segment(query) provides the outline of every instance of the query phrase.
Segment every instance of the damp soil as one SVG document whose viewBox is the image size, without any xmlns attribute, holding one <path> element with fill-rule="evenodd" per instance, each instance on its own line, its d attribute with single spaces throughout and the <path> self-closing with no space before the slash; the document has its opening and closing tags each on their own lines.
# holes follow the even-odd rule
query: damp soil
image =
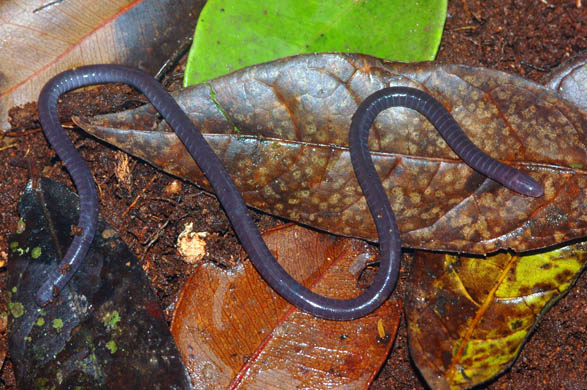
<svg viewBox="0 0 587 390">
<path fill-rule="evenodd" d="M 194 230 L 209 232 L 207 260 L 228 267 L 240 261 L 240 247 L 226 218 L 215 198 L 192 185 L 165 174 L 94 139 L 88 137 L 71 123 L 71 115 L 91 115 L 122 110 L 142 104 L 146 100 L 128 87 L 115 85 L 94 87 L 86 92 L 66 95 L 61 106 L 61 116 L 77 148 L 88 163 L 99 186 L 102 217 L 116 229 L 142 264 L 169 319 L 178 294 L 193 266 L 182 261 L 175 247 L 176 238 L 188 222 L 193 222 Z M 449 0 L 448 16 L 437 61 L 445 63 L 457 63 L 496 69 L 539 82 L 552 70 L 575 55 L 587 49 L 587 4 L 577 9 L 578 0 Z M 567 295 L 545 315 L 541 324 L 524 347 L 511 369 L 480 389 L 585 389 L 587 350 L 587 282 L 584 274 Z M 8 236 L 15 231 L 18 220 L 16 204 L 29 178 L 43 176 L 74 187 L 62 164 L 51 150 L 38 126 L 35 104 L 31 104 L 11 110 L 13 127 L 9 135 L 0 138 L 0 161 L 3 176 L 0 180 L 0 291 L 6 291 L 6 264 L 8 253 Z M 427 389 L 409 357 L 405 322 L 402 322 L 393 350 L 371 388 L 375 390 L 390 389 Z M 9 354 L 6 360 L 6 294 L 0 294 L 0 358 L 3 363 L 0 373 L 0 389 L 16 389 Z M 252 212 L 259 227 L 264 229 L 284 222 L 268 215 Z M 179 88 L 182 67 L 180 66 L 163 80 L 171 89 Z M 407 258 L 403 265 L 396 295 L 404 294 L 410 264 Z"/>
</svg>

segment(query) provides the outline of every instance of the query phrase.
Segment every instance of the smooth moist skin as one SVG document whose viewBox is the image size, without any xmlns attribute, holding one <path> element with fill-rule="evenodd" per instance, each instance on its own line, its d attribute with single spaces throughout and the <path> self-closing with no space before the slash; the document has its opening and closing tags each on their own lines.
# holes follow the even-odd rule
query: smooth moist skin
<svg viewBox="0 0 587 390">
<path fill-rule="evenodd" d="M 375 118 L 380 112 L 388 108 L 400 106 L 416 110 L 427 118 L 436 128 L 454 152 L 466 162 L 470 167 L 509 188 L 519 193 L 533 197 L 539 197 L 543 195 L 543 187 L 528 175 L 520 171 L 491 158 L 474 145 L 451 115 L 440 102 L 421 90 L 408 87 L 390 87 L 378 91 L 367 97 L 354 114 L 350 134 L 350 152 L 355 171 L 364 192 L 366 187 L 376 187 L 375 180 L 371 178 L 361 179 L 367 171 L 373 169 L 368 148 L 368 137 L 369 129 Z M 374 175 L 374 168 L 369 174 Z M 377 204 L 383 199 L 376 199 Z"/>
<path fill-rule="evenodd" d="M 175 101 L 153 77 L 139 70 L 117 65 L 93 65 L 79 68 L 61 73 L 47 83 L 41 92 L 38 105 L 41 124 L 48 140 L 65 164 L 80 195 L 80 216 L 78 224 L 83 233 L 75 237 L 59 265 L 37 292 L 35 299 L 39 305 L 44 305 L 57 296 L 79 267 L 86 255 L 95 234 L 98 212 L 97 192 L 93 178 L 86 164 L 74 147 L 59 122 L 57 112 L 58 99 L 63 93 L 84 86 L 103 83 L 120 82 L 133 86 L 145 95 L 175 131 L 208 179 L 227 214 L 239 239 L 257 270 L 270 286 L 293 305 L 318 317 L 334 320 L 349 320 L 364 316 L 379 307 L 391 293 L 397 281 L 400 264 L 400 236 L 390 204 L 373 166 L 367 144 L 369 129 L 376 115 L 387 107 L 402 106 L 416 109 L 432 122 L 455 151 L 472 167 L 516 191 L 532 196 L 539 196 L 543 193 L 540 185 L 526 175 L 490 158 L 473 145 L 442 105 L 425 93 L 411 88 L 389 88 L 376 92 L 362 103 L 353 117 L 350 135 L 350 150 L 353 166 L 378 229 L 380 249 L 380 267 L 374 282 L 361 296 L 348 300 L 328 298 L 315 294 L 295 281 L 274 259 L 248 213 L 247 208 L 239 192 L 218 158 L 197 129 Z"/>
</svg>

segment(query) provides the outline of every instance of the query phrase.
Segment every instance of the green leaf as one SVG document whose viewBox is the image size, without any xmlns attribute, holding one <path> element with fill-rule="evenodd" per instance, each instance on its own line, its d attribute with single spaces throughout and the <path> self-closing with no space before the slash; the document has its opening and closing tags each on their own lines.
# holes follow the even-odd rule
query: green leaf
<svg viewBox="0 0 587 390">
<path fill-rule="evenodd" d="M 347 52 L 358 52 L 396 61 L 414 62 L 434 59 L 439 45 L 446 14 L 446 0 L 422 0 L 415 2 L 400 0 L 314 0 L 300 1 L 294 0 L 244 1 L 210 0 L 201 12 L 185 72 L 184 86 L 201 82 L 251 65 L 301 53 L 336 51 Z"/>
</svg>

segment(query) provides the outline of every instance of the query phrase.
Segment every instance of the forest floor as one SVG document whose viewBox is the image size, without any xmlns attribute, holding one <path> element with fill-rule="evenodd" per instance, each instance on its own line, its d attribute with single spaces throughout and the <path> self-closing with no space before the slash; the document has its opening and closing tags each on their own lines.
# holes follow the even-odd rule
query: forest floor
<svg viewBox="0 0 587 390">
<path fill-rule="evenodd" d="M 171 177 L 140 161 L 130 158 L 130 181 L 116 174 L 114 169 L 127 159 L 111 147 L 87 137 L 78 129 L 69 132 L 92 171 L 101 191 L 101 214 L 119 233 L 142 263 L 164 308 L 171 308 L 192 267 L 180 260 L 175 247 L 175 240 L 186 222 L 194 222 L 194 231 L 212 232 L 214 239 L 208 242 L 208 260 L 231 266 L 236 260 L 234 254 L 240 252 L 240 247 L 216 199 L 194 186 Z M 437 61 L 492 68 L 539 82 L 564 61 L 587 49 L 587 4 L 577 9 L 577 0 L 449 0 L 447 20 Z M 586 389 L 587 281 L 583 274 L 569 293 L 546 314 L 540 325 L 524 347 L 512 368 L 481 389 Z M 0 164 L 3 174 L 0 184 L 0 291 L 6 291 L 8 237 L 15 231 L 18 220 L 17 202 L 30 176 L 44 176 L 73 187 L 66 171 L 56 158 L 39 129 L 16 126 L 9 137 L 2 137 L 2 144 L 16 144 L 0 152 Z M 371 388 L 375 390 L 390 389 L 427 389 L 409 357 L 405 322 L 402 322 L 394 347 L 386 363 Z M 67 100 L 67 109 L 83 115 L 128 108 L 128 96 L 133 104 L 143 100 L 127 87 L 110 86 Z M 0 374 L 0 389 L 16 389 L 6 343 L 6 314 L 0 317 L 0 362 L 4 361 Z M 34 123 L 35 107 L 31 105 L 15 112 L 19 123 Z M 284 222 L 264 214 L 254 213 L 258 226 L 262 229 Z M 404 294 L 410 263 L 404 262 L 396 294 Z M 160 195 L 170 191 L 182 200 L 178 203 L 167 201 Z M 0 294 L 0 313 L 6 313 L 6 294 Z M 114 97 L 105 106 L 103 93 Z M 580 371 L 568 361 L 579 362 Z"/>
</svg>

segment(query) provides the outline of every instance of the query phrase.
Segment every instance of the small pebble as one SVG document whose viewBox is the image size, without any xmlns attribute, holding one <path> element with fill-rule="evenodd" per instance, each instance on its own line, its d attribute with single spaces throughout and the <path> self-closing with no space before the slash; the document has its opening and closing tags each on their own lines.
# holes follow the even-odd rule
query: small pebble
<svg viewBox="0 0 587 390">
<path fill-rule="evenodd" d="M 172 182 L 167 185 L 164 189 L 164 192 L 166 196 L 172 196 L 177 194 L 181 191 L 182 187 L 182 186 L 181 182 L 177 180 L 173 180 Z"/>
</svg>

